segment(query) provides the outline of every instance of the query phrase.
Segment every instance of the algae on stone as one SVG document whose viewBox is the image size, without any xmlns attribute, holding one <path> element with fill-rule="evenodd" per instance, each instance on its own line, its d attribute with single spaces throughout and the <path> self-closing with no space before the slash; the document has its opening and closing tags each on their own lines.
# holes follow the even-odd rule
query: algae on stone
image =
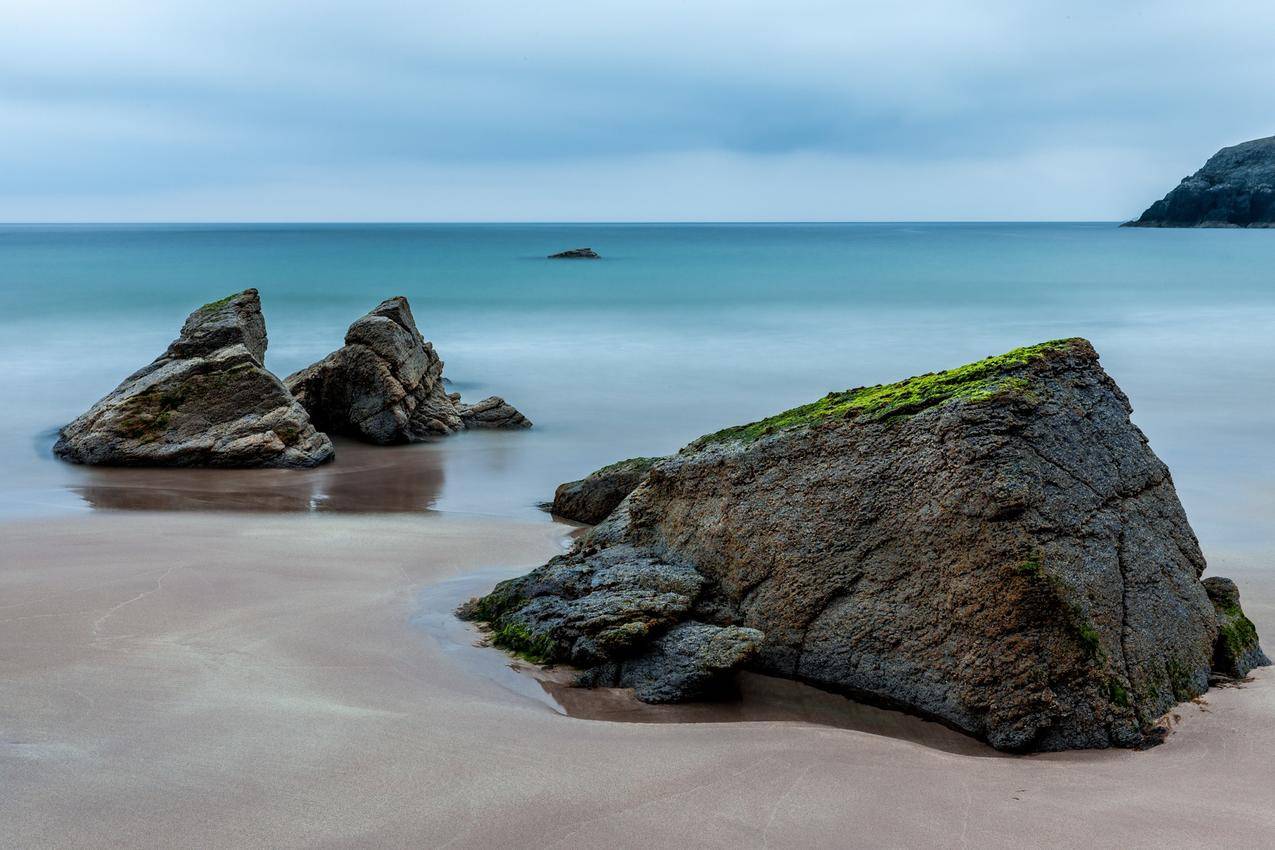
<svg viewBox="0 0 1275 850">
<path fill-rule="evenodd" d="M 949 370 L 912 377 L 897 382 L 830 393 L 817 401 L 791 409 L 755 422 L 729 428 L 701 437 L 693 446 L 727 440 L 751 441 L 786 429 L 811 425 L 833 417 L 858 417 L 875 421 L 910 415 L 956 400 L 981 401 L 1007 394 L 1028 395 L 1030 391 L 1028 384 L 1013 372 L 1075 341 L 1071 339 L 1060 339 L 1021 348 Z"/>
<path fill-rule="evenodd" d="M 1209 577 L 1203 582 L 1215 610 L 1218 626 L 1218 633 L 1214 651 L 1214 671 L 1223 675 L 1235 678 L 1244 678 L 1254 667 L 1269 665 L 1270 661 L 1261 649 L 1256 628 L 1241 608 L 1239 592 L 1234 582 L 1224 577 Z"/>
</svg>

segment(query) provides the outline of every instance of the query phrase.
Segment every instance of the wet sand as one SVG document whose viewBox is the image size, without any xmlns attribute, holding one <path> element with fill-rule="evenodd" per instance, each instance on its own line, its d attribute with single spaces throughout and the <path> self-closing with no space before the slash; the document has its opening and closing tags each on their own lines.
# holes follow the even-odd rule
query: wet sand
<svg viewBox="0 0 1275 850">
<path fill-rule="evenodd" d="M 828 720 L 836 698 L 810 695 L 753 676 L 745 680 L 746 706 L 679 709 L 681 716 L 646 716 L 619 692 L 559 695 L 571 710 L 610 720 L 564 716 L 543 684 L 509 669 L 506 657 L 470 646 L 472 634 L 438 614 L 447 597 L 559 552 L 566 526 L 431 514 L 394 516 L 149 513 L 132 511 L 0 526 L 0 844 L 18 847 L 566 846 L 913 847 L 1266 845 L 1275 826 L 1275 676 L 1265 669 L 1243 688 L 1212 691 L 1203 705 L 1186 704 L 1167 744 L 1145 752 L 1109 751 L 1006 758 L 946 730 L 886 712 L 839 724 Z M 1214 570 L 1240 581 L 1248 611 L 1264 634 L 1275 635 L 1275 576 L 1239 560 L 1214 556 Z"/>
</svg>

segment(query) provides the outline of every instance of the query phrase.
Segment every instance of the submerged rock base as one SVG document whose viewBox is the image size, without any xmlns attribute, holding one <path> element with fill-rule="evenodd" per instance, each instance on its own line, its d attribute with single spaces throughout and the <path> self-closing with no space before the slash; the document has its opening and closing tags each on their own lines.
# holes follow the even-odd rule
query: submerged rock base
<svg viewBox="0 0 1275 850">
<path fill-rule="evenodd" d="M 492 624 L 496 643 L 539 659 L 587 667 L 582 683 L 630 685 L 644 698 L 662 701 L 695 698 L 728 680 L 731 669 L 742 664 L 942 721 L 1009 751 L 1140 745 L 1170 706 L 1206 691 L 1215 661 L 1220 616 L 1199 578 L 1206 565 L 1164 466 L 1129 419 L 1130 405 L 1085 340 L 1070 339 L 1024 348 L 950 371 L 841 393 L 758 422 L 709 435 L 653 466 L 635 490 L 570 553 L 468 605 L 461 614 Z M 715 687 L 704 688 L 688 670 L 710 671 Z"/>
</svg>

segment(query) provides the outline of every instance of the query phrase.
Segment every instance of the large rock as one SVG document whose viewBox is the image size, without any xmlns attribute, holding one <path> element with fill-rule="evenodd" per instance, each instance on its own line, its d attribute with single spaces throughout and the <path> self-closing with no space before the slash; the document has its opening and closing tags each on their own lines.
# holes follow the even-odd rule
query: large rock
<svg viewBox="0 0 1275 850">
<path fill-rule="evenodd" d="M 692 565 L 705 583 L 682 619 L 756 629 L 765 635 L 754 667 L 931 717 L 1011 751 L 1138 745 L 1171 705 L 1206 691 L 1218 625 L 1200 576 L 1206 564 L 1176 495 L 1169 472 L 1130 420 L 1130 405 L 1085 340 L 1070 339 L 1024 348 L 950 371 L 837 394 L 758 422 L 708 435 L 652 468 L 643 483 L 556 568 L 586 567 L 614 550 L 626 564 Z M 522 622 L 531 641 L 541 636 L 522 603 L 511 603 L 494 622 Z M 629 658 L 652 649 L 644 636 L 623 649 Z"/>
<path fill-rule="evenodd" d="M 132 375 L 80 417 L 62 429 L 53 450 L 60 458 L 77 463 L 138 466 L 311 467 L 332 459 L 333 448 L 329 438 L 315 430 L 307 414 L 278 379 L 263 367 L 267 338 L 257 290 L 252 289 L 203 306 L 188 316 L 179 336 L 158 359 Z"/>
<path fill-rule="evenodd" d="M 1194 174 L 1186 178 L 1161 200 L 1154 203 L 1136 220 L 1127 222 L 1125 226 L 1154 227 L 1275 227 L 1275 137 L 1267 137 L 1224 148 L 1213 156 Z"/>
<path fill-rule="evenodd" d="M 493 397 L 471 406 L 460 403 L 459 395 L 446 392 L 442 375 L 444 365 L 431 344 L 419 333 L 406 298 L 399 296 L 386 300 L 348 327 L 344 346 L 317 363 L 286 377 L 285 382 L 319 428 L 380 444 L 415 442 L 476 427 L 530 427 L 532 423 L 501 399 Z"/>
<path fill-rule="evenodd" d="M 1255 627 L 1241 609 L 1239 591 L 1233 580 L 1221 577 L 1211 577 L 1203 580 L 1203 584 L 1214 607 L 1218 624 L 1218 632 L 1213 655 L 1213 671 L 1229 678 L 1243 678 L 1256 667 L 1270 665 L 1271 661 L 1261 649 Z"/>
<path fill-rule="evenodd" d="M 557 487 L 549 508 L 553 514 L 582 523 L 595 524 L 605 519 L 641 482 L 654 464 L 664 459 L 656 457 L 638 457 L 621 461 L 599 469 L 582 479 L 562 484 Z"/>
</svg>

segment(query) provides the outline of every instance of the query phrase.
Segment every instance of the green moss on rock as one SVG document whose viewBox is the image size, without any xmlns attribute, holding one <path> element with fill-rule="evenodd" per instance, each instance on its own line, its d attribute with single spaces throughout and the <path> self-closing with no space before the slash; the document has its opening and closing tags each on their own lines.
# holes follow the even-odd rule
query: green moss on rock
<svg viewBox="0 0 1275 850">
<path fill-rule="evenodd" d="M 187 397 L 182 387 L 165 387 L 152 392 L 142 393 L 129 399 L 119 406 L 120 413 L 116 426 L 119 432 L 125 436 L 145 443 L 157 441 L 170 423 L 173 413 L 179 409 Z"/>
<path fill-rule="evenodd" d="M 1129 692 L 1121 682 L 1113 678 L 1108 680 L 1108 696 L 1113 705 L 1126 708 L 1131 705 Z"/>
<path fill-rule="evenodd" d="M 1198 695 L 1198 690 L 1195 686 L 1192 671 L 1177 659 L 1167 659 L 1165 666 L 1166 676 L 1175 701 L 1183 702 L 1193 698 Z"/>
<path fill-rule="evenodd" d="M 1044 577 L 1043 567 L 1039 558 L 1029 558 L 1015 566 L 1015 571 L 1020 574 L 1038 578 Z"/>
<path fill-rule="evenodd" d="M 1223 616 L 1219 618 L 1219 640 L 1223 642 L 1228 653 L 1233 657 L 1241 657 L 1258 644 L 1258 636 L 1255 626 L 1243 612 L 1238 604 L 1222 609 Z"/>
<path fill-rule="evenodd" d="M 1052 353 L 1076 343 L 1076 339 L 1060 339 L 1020 348 L 950 370 L 913 377 L 898 382 L 831 393 L 819 400 L 752 423 L 728 428 L 702 437 L 693 444 L 697 446 L 730 440 L 748 442 L 784 430 L 811 425 L 833 417 L 852 418 L 881 421 L 907 416 L 957 400 L 977 402 L 1007 395 L 1031 396 L 1029 383 L 1013 372 Z"/>
<path fill-rule="evenodd" d="M 521 623 L 505 623 L 494 629 L 491 635 L 492 644 L 512 653 L 525 660 L 537 664 L 544 664 L 551 660 L 554 649 L 554 642 L 546 636 L 535 636 Z"/>
<path fill-rule="evenodd" d="M 236 293 L 225 297 L 205 304 L 198 308 L 198 312 L 204 312 L 216 310 L 227 305 L 239 297 L 243 293 Z"/>
<path fill-rule="evenodd" d="M 1077 622 L 1076 629 L 1078 638 L 1087 655 L 1091 658 L 1099 659 L 1103 656 L 1100 635 L 1092 623 L 1087 620 Z"/>
<path fill-rule="evenodd" d="M 616 462 L 600 468 L 590 475 L 596 475 L 626 471 L 641 472 L 649 469 L 657 463 L 665 459 L 664 457 L 635 457 Z"/>
<path fill-rule="evenodd" d="M 518 579 L 510 579 L 499 583 L 489 594 L 471 599 L 458 608 L 456 614 L 460 619 L 494 625 L 506 614 L 521 608 L 528 600 L 522 592 L 522 582 Z"/>
</svg>

